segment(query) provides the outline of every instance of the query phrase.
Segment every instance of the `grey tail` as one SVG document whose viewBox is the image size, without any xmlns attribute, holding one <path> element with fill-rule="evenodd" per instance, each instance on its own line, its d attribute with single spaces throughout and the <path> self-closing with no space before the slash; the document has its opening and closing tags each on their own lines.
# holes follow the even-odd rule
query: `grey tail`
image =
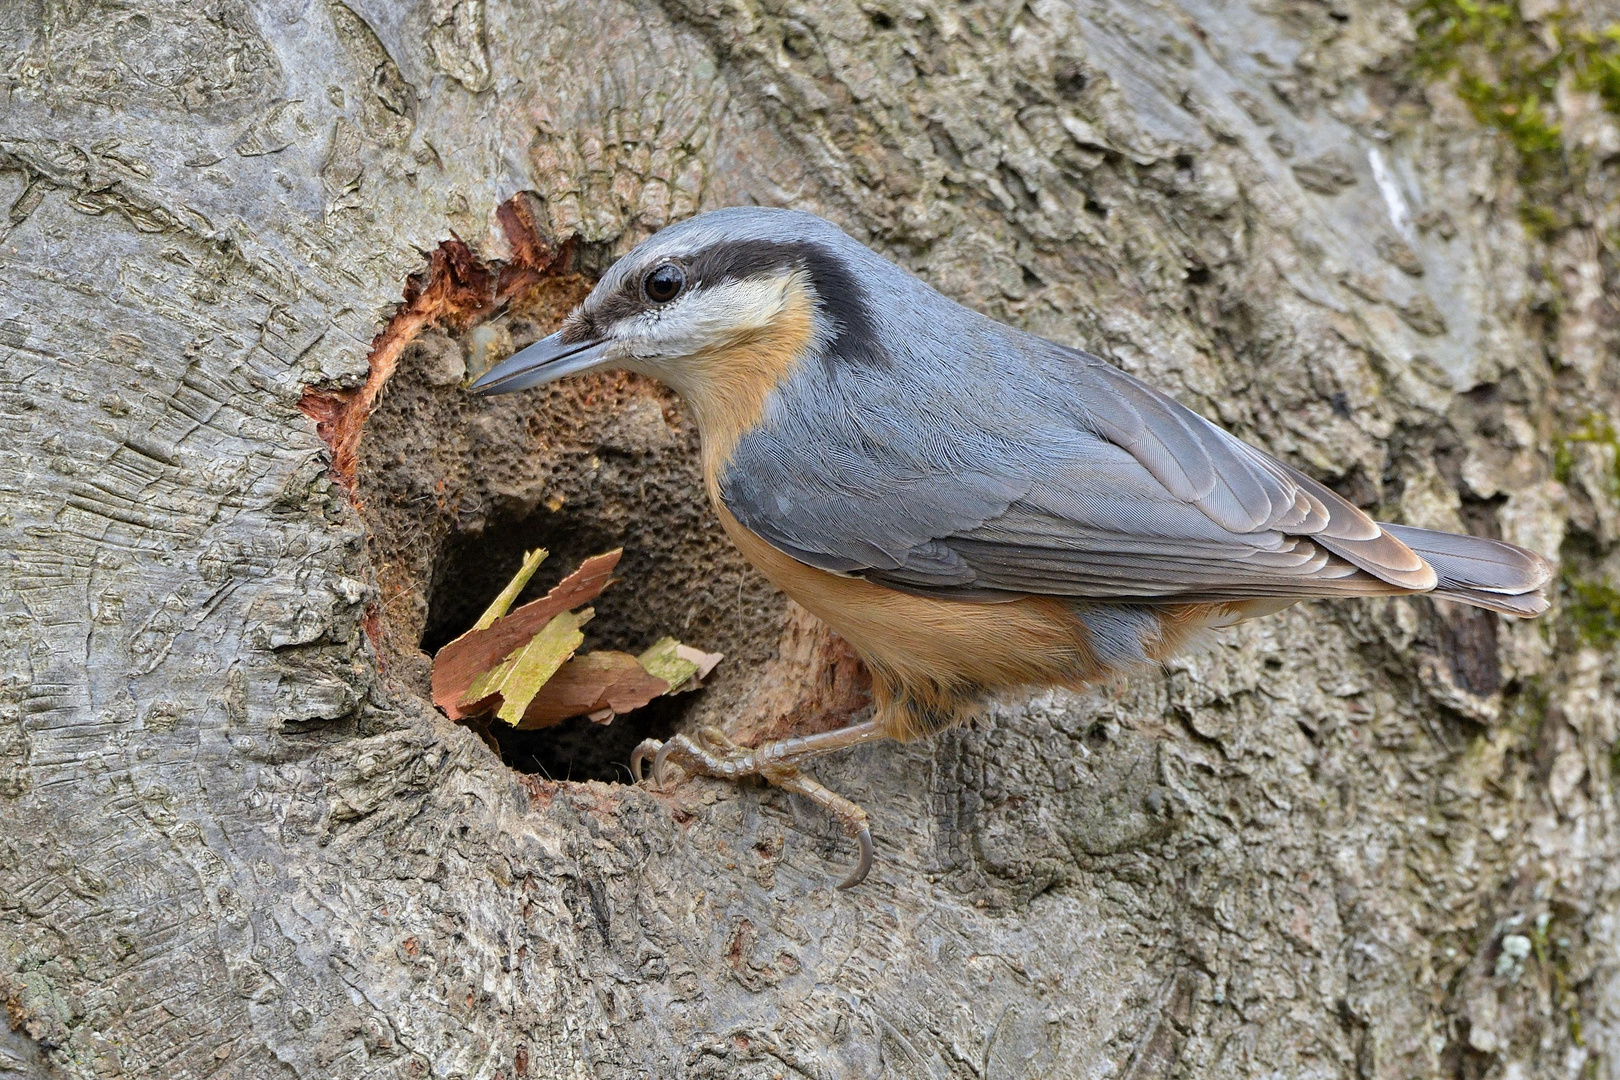
<svg viewBox="0 0 1620 1080">
<path fill-rule="evenodd" d="M 1514 545 L 1491 539 L 1381 523 L 1381 527 L 1422 557 L 1434 568 L 1439 579 L 1436 587 L 1429 595 L 1521 617 L 1532 617 L 1546 610 L 1549 604 L 1542 590 L 1553 577 L 1554 567 L 1542 556 Z"/>
</svg>

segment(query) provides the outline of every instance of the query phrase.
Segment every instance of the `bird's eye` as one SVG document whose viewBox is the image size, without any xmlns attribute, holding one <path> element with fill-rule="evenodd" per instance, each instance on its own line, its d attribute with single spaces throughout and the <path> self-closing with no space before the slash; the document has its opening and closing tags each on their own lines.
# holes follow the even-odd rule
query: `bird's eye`
<svg viewBox="0 0 1620 1080">
<path fill-rule="evenodd" d="M 643 288 L 648 299 L 658 304 L 668 303 L 678 296 L 686 284 L 685 272 L 677 265 L 666 263 L 651 269 L 643 279 Z"/>
</svg>

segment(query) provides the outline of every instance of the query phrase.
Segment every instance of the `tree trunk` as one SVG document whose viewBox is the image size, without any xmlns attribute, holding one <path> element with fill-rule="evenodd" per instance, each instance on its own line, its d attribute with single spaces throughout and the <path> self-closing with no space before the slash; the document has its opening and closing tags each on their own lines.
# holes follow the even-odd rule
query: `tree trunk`
<svg viewBox="0 0 1620 1080">
<path fill-rule="evenodd" d="M 831 0 L 347 0 L 9 0 L 0 7 L 0 330 L 0 988 L 7 1010 L 0 1076 L 323 1077 L 1620 1077 L 1620 828 L 1616 805 L 1620 361 L 1614 348 L 1619 139 L 1600 9 L 1325 0 Z M 1410 599 L 1299 605 L 1119 687 L 998 702 L 972 726 L 912 745 L 865 747 L 812 770 L 872 812 L 879 862 L 866 885 L 835 891 L 854 853 L 814 808 L 774 790 L 694 780 L 666 793 L 611 781 L 637 737 L 704 721 L 755 737 L 859 709 L 863 689 L 846 653 L 738 560 L 702 503 L 691 425 L 662 388 L 620 376 L 484 403 L 458 389 L 463 373 L 547 331 L 611 259 L 670 220 L 747 201 L 815 209 L 974 308 L 1114 360 L 1389 519 L 1503 536 L 1563 561 L 1555 612 L 1531 623 Z M 592 626 L 596 644 L 642 647 L 666 633 L 728 655 L 707 690 L 613 722 L 483 738 L 431 708 L 423 651 L 466 628 L 522 555 L 542 542 L 555 570 L 622 542 L 627 557 Z"/>
</svg>

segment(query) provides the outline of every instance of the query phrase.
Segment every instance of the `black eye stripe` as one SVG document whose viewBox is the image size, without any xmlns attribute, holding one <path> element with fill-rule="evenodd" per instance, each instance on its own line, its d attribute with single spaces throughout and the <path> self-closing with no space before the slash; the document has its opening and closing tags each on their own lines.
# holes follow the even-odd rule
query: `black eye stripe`
<svg viewBox="0 0 1620 1080">
<path fill-rule="evenodd" d="M 871 366 L 886 366 L 887 356 L 877 344 L 875 328 L 869 311 L 866 291 L 843 261 L 825 246 L 807 241 L 742 240 L 718 243 L 692 256 L 688 264 L 689 280 L 708 286 L 763 277 L 795 268 L 807 273 L 822 310 L 833 322 L 834 333 L 821 357 L 826 364 L 855 363 Z"/>
<path fill-rule="evenodd" d="M 604 332 L 616 323 L 648 310 L 651 306 L 641 293 L 639 279 L 630 281 L 625 289 L 618 290 L 606 296 L 593 314 L 592 322 Z"/>
<path fill-rule="evenodd" d="M 807 274 L 822 311 L 831 321 L 832 336 L 822 354 L 822 362 L 829 365 L 854 364 L 886 367 L 888 359 L 876 339 L 876 330 L 868 308 L 867 293 L 842 259 L 820 244 L 802 241 L 737 240 L 720 242 L 683 257 L 669 258 L 630 274 L 612 294 L 605 296 L 589 317 L 600 333 L 621 320 L 659 309 L 670 301 L 656 302 L 644 289 L 648 275 L 665 265 L 679 267 L 685 274 L 680 296 L 694 289 L 765 277 L 795 268 Z"/>
</svg>

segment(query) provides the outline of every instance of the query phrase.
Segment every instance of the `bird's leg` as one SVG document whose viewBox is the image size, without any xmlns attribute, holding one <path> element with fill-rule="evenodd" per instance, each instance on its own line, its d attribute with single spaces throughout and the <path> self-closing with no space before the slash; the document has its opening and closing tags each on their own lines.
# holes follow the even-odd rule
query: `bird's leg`
<svg viewBox="0 0 1620 1080">
<path fill-rule="evenodd" d="M 721 744 L 721 751 L 716 753 L 682 733 L 663 743 L 647 738 L 632 753 L 631 772 L 640 781 L 642 763 L 651 756 L 653 780 L 662 787 L 667 775 L 667 765 L 673 763 L 692 773 L 732 779 L 755 775 L 764 777 L 772 767 L 794 766 L 803 761 L 881 737 L 875 721 L 867 721 L 826 732 L 778 740 L 753 750 L 743 750 L 715 728 L 705 728 L 702 735 Z"/>
<path fill-rule="evenodd" d="M 681 733 L 664 743 L 649 739 L 638 745 L 632 755 L 631 770 L 639 783 L 643 763 L 651 757 L 653 780 L 662 788 L 670 763 L 689 773 L 734 780 L 756 775 L 774 785 L 803 795 L 835 816 L 860 847 L 859 865 L 839 887 L 847 890 L 862 881 L 869 871 L 874 853 L 867 815 L 861 807 L 799 772 L 799 762 L 882 737 L 874 720 L 827 732 L 779 740 L 750 751 L 738 746 L 717 728 L 707 727 L 698 733 L 705 745 Z"/>
<path fill-rule="evenodd" d="M 835 817 L 843 826 L 847 834 L 859 844 L 860 852 L 857 865 L 838 887 L 845 891 L 861 883 L 867 875 L 873 862 L 874 848 L 867 815 L 863 808 L 800 772 L 795 766 L 781 767 L 779 773 L 765 775 L 770 783 L 805 796 Z"/>
</svg>

